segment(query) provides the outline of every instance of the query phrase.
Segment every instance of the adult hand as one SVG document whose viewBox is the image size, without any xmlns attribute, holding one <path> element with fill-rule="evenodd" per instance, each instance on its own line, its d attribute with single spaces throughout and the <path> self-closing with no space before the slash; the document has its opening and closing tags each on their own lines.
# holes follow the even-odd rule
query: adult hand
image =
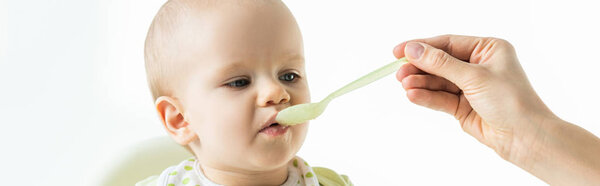
<svg viewBox="0 0 600 186">
<path fill-rule="evenodd" d="M 394 55 L 398 58 L 406 56 L 410 63 L 401 67 L 397 74 L 397 78 L 406 90 L 408 99 L 416 104 L 451 114 L 459 121 L 463 130 L 494 150 L 503 158 L 515 164 L 550 184 L 600 184 L 600 139 L 583 129 L 560 119 L 545 105 L 533 89 L 519 63 L 514 49 L 510 43 L 502 39 L 449 35 L 431 38 L 414 40 L 401 43 L 394 48 Z"/>
</svg>

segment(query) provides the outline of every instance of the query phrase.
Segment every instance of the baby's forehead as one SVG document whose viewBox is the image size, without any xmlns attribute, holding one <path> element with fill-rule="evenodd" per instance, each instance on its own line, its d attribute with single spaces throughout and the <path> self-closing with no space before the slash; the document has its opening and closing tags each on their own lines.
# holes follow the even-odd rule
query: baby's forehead
<svg viewBox="0 0 600 186">
<path fill-rule="evenodd" d="M 175 34 L 175 31 L 183 29 L 189 29 L 189 26 L 197 25 L 201 25 L 204 27 L 211 27 L 210 23 L 221 22 L 234 22 L 238 20 L 246 18 L 248 16 L 238 16 L 240 15 L 252 13 L 281 13 L 281 11 L 268 11 L 270 10 L 279 9 L 279 10 L 288 8 L 279 0 L 169 0 L 161 7 L 154 20 L 151 29 L 159 31 L 163 31 L 167 34 Z"/>
<path fill-rule="evenodd" d="M 295 21 L 285 6 L 280 7 L 263 9 L 253 9 L 246 6 L 246 10 L 241 10 L 234 13 L 222 10 L 216 7 L 212 10 L 207 10 L 199 9 L 187 16 L 177 30 L 173 33 L 171 45 L 165 45 L 177 50 L 178 56 L 186 56 L 192 60 L 196 60 L 200 58 L 216 63 L 227 61 L 250 61 L 275 60 L 292 56 L 303 55 L 302 37 Z"/>
</svg>

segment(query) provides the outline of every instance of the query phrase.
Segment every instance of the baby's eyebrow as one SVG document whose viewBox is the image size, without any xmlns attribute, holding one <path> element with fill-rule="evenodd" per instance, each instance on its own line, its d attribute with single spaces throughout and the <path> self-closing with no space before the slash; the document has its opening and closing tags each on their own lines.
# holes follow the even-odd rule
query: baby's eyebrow
<svg viewBox="0 0 600 186">
<path fill-rule="evenodd" d="M 226 65 L 218 67 L 213 70 L 213 74 L 217 75 L 217 76 L 221 75 L 225 75 L 235 73 L 240 71 L 240 69 L 244 69 L 246 66 L 243 62 L 239 61 L 237 62 L 233 62 L 229 63 Z"/>
<path fill-rule="evenodd" d="M 296 53 L 292 54 L 288 54 L 281 57 L 281 60 L 284 61 L 288 62 L 289 61 L 303 61 L 305 60 L 303 55 L 299 54 L 295 54 Z"/>
<path fill-rule="evenodd" d="M 304 67 L 304 62 L 305 60 L 303 55 L 299 54 L 293 54 L 289 55 L 290 54 L 283 56 L 282 57 L 278 59 L 278 62 L 283 65 L 284 68 L 290 68 L 299 69 L 303 69 Z"/>
<path fill-rule="evenodd" d="M 244 61 L 231 61 L 224 65 L 221 65 L 213 69 L 211 73 L 214 76 L 221 76 L 230 74 L 234 74 L 239 72 L 243 69 L 247 69 L 248 65 L 248 63 Z M 287 55 L 283 55 L 278 59 L 276 59 L 277 61 L 282 62 L 285 64 L 293 66 L 303 66 L 302 63 L 295 63 L 298 62 L 304 62 L 304 56 L 300 54 L 285 54 Z"/>
</svg>

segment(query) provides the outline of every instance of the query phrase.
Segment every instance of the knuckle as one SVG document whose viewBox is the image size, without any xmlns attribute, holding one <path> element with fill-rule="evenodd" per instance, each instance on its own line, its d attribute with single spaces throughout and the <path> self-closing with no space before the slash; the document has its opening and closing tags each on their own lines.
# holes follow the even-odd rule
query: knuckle
<svg viewBox="0 0 600 186">
<path fill-rule="evenodd" d="M 419 83 L 423 81 L 424 81 L 423 76 L 421 75 L 413 75 L 409 76 L 410 79 L 408 80 L 415 83 Z"/>
<path fill-rule="evenodd" d="M 502 39 L 496 38 L 498 43 L 499 43 L 499 45 L 510 48 L 514 48 L 512 44 L 508 41 L 504 39 Z"/>
<path fill-rule="evenodd" d="M 407 77 L 402 81 L 403 85 L 409 88 L 419 87 L 421 84 L 421 83 L 420 79 L 418 75 L 411 75 Z"/>
<path fill-rule="evenodd" d="M 413 95 L 414 96 L 407 96 L 410 102 L 415 103 L 420 103 L 418 101 L 418 97 Z"/>
<path fill-rule="evenodd" d="M 419 95 L 416 91 L 412 90 L 414 91 L 408 91 L 407 94 L 407 98 L 408 98 L 410 102 L 417 104 L 421 103 L 420 102 L 420 98 Z"/>
<path fill-rule="evenodd" d="M 450 56 L 444 52 L 440 50 L 436 49 L 430 51 L 430 54 L 427 60 L 428 63 L 434 68 L 441 68 L 451 60 Z"/>
<path fill-rule="evenodd" d="M 514 46 L 508 41 L 504 39 L 492 37 L 488 37 L 490 38 L 487 38 L 492 45 L 497 47 L 499 49 L 506 49 L 515 51 L 514 50 Z"/>
<path fill-rule="evenodd" d="M 445 34 L 437 36 L 440 38 L 447 39 L 449 39 L 454 37 L 457 35 L 451 34 Z"/>
</svg>

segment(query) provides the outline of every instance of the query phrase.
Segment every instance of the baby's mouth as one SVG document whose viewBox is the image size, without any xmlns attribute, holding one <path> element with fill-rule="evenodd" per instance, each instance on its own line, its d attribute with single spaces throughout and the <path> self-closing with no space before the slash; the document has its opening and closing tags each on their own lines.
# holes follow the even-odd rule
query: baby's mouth
<svg viewBox="0 0 600 186">
<path fill-rule="evenodd" d="M 271 136 L 278 136 L 283 134 L 286 133 L 289 126 L 281 125 L 277 123 L 273 123 L 269 125 L 260 130 L 259 133 L 263 133 L 268 135 Z"/>
<path fill-rule="evenodd" d="M 269 120 L 265 121 L 261 129 L 257 132 L 260 134 L 265 134 L 268 136 L 279 136 L 285 134 L 288 130 L 289 126 L 280 124 L 275 120 L 277 113 L 273 113 L 268 119 Z"/>
<path fill-rule="evenodd" d="M 273 123 L 271 124 L 267 126 L 266 126 L 259 131 L 260 132 L 262 132 L 267 129 L 271 127 L 276 127 L 281 125 L 277 123 Z"/>
<path fill-rule="evenodd" d="M 270 125 L 265 127 L 265 128 L 272 127 L 279 125 L 281 125 L 277 123 L 274 123 L 270 124 Z M 263 127 L 263 129 L 264 129 L 264 128 Z"/>
</svg>

